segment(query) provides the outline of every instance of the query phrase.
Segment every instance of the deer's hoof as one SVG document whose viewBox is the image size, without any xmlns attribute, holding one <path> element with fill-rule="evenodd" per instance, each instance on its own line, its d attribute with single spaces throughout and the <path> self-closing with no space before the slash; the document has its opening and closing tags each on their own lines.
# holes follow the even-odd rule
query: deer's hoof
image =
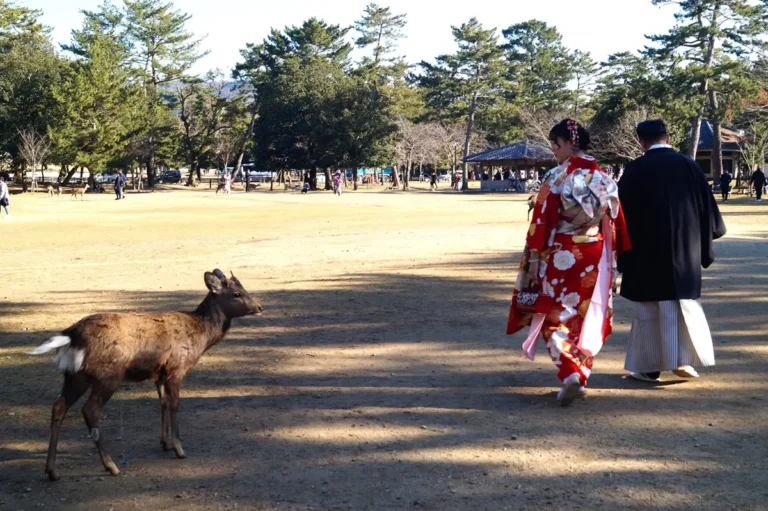
<svg viewBox="0 0 768 511">
<path fill-rule="evenodd" d="M 50 481 L 58 481 L 60 477 L 55 469 L 51 469 L 53 470 L 46 470 L 46 474 L 47 474 Z"/>
<path fill-rule="evenodd" d="M 116 465 L 112 462 L 109 463 L 109 464 L 105 466 L 106 471 L 113 475 L 117 476 L 120 472 Z"/>
<path fill-rule="evenodd" d="M 162 441 L 161 442 L 164 453 L 169 451 L 174 450 L 174 448 L 172 444 L 168 442 Z"/>
</svg>

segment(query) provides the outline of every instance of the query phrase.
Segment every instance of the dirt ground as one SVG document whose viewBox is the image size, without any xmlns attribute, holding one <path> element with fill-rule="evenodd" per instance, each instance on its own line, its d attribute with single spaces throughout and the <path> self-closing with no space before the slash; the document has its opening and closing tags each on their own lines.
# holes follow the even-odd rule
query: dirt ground
<svg viewBox="0 0 768 511">
<path fill-rule="evenodd" d="M 738 197 L 723 208 L 730 235 L 717 244 L 717 263 L 706 274 L 704 305 L 714 334 L 718 367 L 702 371 L 702 379 L 683 383 L 668 373 L 657 386 L 627 380 L 622 364 L 633 305 L 618 298 L 615 333 L 596 362 L 588 398 L 564 409 L 555 404 L 556 374 L 546 355 L 530 363 L 520 349 L 523 336 L 504 336 L 507 307 L 526 224 L 525 195 L 365 191 L 336 197 L 329 193 L 235 193 L 227 198 L 204 189 L 134 194 L 117 203 L 110 194 L 87 194 L 84 201 L 12 196 L 12 218 L 0 217 L 2 255 L 0 302 L 0 509 L 198 509 L 321 510 L 684 509 L 768 509 L 768 388 L 765 325 L 768 277 L 768 207 Z M 180 426 L 188 459 L 180 460 L 160 449 L 160 409 L 152 383 L 129 385 L 107 404 L 102 431 L 122 474 L 116 478 L 104 473 L 77 406 L 68 413 L 59 446 L 60 482 L 49 483 L 43 474 L 51 406 L 62 384 L 49 356 L 31 357 L 24 353 L 88 313 L 103 311 L 192 309 L 204 296 L 203 272 L 217 268 L 232 272 L 264 302 L 265 316 L 237 320 L 226 341 L 209 351 L 184 381 Z"/>
</svg>

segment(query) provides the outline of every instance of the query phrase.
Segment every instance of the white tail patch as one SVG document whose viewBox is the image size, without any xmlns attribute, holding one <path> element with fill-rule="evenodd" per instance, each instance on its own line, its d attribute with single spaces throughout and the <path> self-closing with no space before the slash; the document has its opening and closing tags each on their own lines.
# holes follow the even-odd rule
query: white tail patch
<svg viewBox="0 0 768 511">
<path fill-rule="evenodd" d="M 41 345 L 37 348 L 27 354 L 34 355 L 39 355 L 70 344 L 72 340 L 67 336 L 55 336 L 50 339 Z"/>
<path fill-rule="evenodd" d="M 78 372 L 82 366 L 85 353 L 84 349 L 73 348 L 70 346 L 71 338 L 67 336 L 54 336 L 34 350 L 28 353 L 31 355 L 40 355 L 56 349 L 57 353 L 54 357 L 54 361 L 59 371 L 74 374 Z"/>
</svg>

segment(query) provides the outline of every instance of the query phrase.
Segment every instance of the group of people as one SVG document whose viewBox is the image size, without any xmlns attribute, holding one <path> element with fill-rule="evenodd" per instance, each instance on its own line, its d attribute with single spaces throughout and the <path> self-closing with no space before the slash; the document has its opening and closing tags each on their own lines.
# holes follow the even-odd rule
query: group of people
<svg viewBox="0 0 768 511">
<path fill-rule="evenodd" d="M 762 202 L 762 196 L 765 190 L 766 184 L 766 175 L 760 167 L 751 174 L 749 183 L 750 189 L 754 190 L 756 197 L 756 202 Z M 720 185 L 720 189 L 723 202 L 727 202 L 729 198 L 731 190 L 731 184 L 733 180 L 733 176 L 728 170 L 724 170 L 719 179 Z"/>
<path fill-rule="evenodd" d="M 536 200 L 510 308 L 507 331 L 511 335 L 529 326 L 523 349 L 529 358 L 534 359 L 538 339 L 542 337 L 562 383 L 557 398 L 564 407 L 585 394 L 593 363 L 612 330 L 614 286 L 619 272 L 623 274 L 621 295 L 637 304 L 624 365 L 633 378 L 656 383 L 662 371 L 671 371 L 681 378 L 697 378 L 696 366 L 711 366 L 715 363 L 711 334 L 700 302 L 702 271 L 714 262 L 713 240 L 725 235 L 725 226 L 702 169 L 694 160 L 672 149 L 663 120 L 650 120 L 637 125 L 637 135 L 646 154 L 627 165 L 619 184 L 586 153 L 590 145 L 590 135 L 576 120 L 565 119 L 550 130 L 551 149 L 560 164 L 545 175 Z"/>
</svg>

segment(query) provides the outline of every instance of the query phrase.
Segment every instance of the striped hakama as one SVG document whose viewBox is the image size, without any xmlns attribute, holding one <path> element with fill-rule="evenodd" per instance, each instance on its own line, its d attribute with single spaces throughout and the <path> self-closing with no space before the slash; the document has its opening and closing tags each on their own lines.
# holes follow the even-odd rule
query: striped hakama
<svg viewBox="0 0 768 511">
<path fill-rule="evenodd" d="M 644 373 L 673 370 L 683 365 L 698 367 L 715 366 L 714 352 L 711 333 L 699 300 L 685 299 L 681 300 L 654 302 L 636 302 L 637 309 L 630 336 L 624 368 L 632 372 Z"/>
</svg>

